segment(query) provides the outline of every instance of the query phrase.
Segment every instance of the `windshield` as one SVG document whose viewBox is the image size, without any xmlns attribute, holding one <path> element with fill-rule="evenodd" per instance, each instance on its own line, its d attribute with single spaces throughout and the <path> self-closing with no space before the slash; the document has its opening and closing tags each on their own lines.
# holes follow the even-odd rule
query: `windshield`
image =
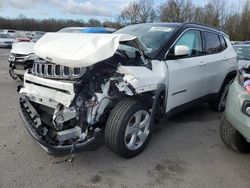
<svg viewBox="0 0 250 188">
<path fill-rule="evenodd" d="M 7 39 L 11 38 L 11 36 L 7 34 L 0 34 L 0 38 L 9 38 Z"/>
<path fill-rule="evenodd" d="M 135 36 L 137 36 L 140 41 L 152 52 L 156 51 L 157 50 L 165 44 L 166 42 L 174 32 L 176 29 L 176 27 L 160 26 L 156 26 L 149 24 L 150 25 L 144 24 L 146 25 L 136 25 L 128 26 L 119 30 L 114 33 L 117 34 L 127 34 Z"/>
<path fill-rule="evenodd" d="M 250 60 L 250 46 L 234 46 L 235 49 L 237 53 L 239 61 L 240 60 Z"/>
</svg>

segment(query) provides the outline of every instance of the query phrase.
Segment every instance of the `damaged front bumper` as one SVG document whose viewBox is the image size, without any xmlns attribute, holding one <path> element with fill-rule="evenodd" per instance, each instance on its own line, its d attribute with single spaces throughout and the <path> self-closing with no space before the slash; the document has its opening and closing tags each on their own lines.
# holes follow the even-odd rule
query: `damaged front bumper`
<svg viewBox="0 0 250 188">
<path fill-rule="evenodd" d="M 75 111 L 70 111 L 72 108 L 70 106 L 75 97 L 74 84 L 73 82 L 64 82 L 42 78 L 26 73 L 24 77 L 24 86 L 19 87 L 18 91 L 20 95 L 20 112 L 23 119 L 30 134 L 43 149 L 50 154 L 65 154 L 69 153 L 73 150 L 76 152 L 80 151 L 93 150 L 97 149 L 103 142 L 102 131 L 100 128 L 92 128 L 90 132 L 84 132 L 79 126 L 81 125 L 75 125 L 65 129 L 57 129 L 55 125 L 49 125 L 48 122 L 44 122 L 44 116 L 41 115 L 41 111 L 40 106 L 44 106 L 53 110 L 54 115 L 58 115 L 66 121 L 65 118 L 74 119 L 75 116 L 70 117 L 66 116 L 71 112 L 75 114 Z M 58 113 L 62 111 L 56 111 L 59 106 L 66 110 L 68 114 L 65 115 L 64 112 Z M 50 136 L 49 130 L 53 130 L 53 137 Z M 57 142 L 54 140 L 49 140 L 52 138 L 56 138 Z M 53 122 L 57 116 L 53 117 Z"/>
<path fill-rule="evenodd" d="M 82 142 L 77 142 L 74 144 L 63 146 L 51 145 L 46 142 L 45 141 L 42 137 L 42 136 L 38 134 L 36 130 L 36 126 L 40 123 L 41 123 L 40 117 L 27 98 L 21 95 L 20 100 L 20 113 L 26 125 L 26 127 L 31 135 L 35 140 L 47 153 L 55 155 L 60 155 L 67 154 L 71 152 L 73 147 L 75 152 L 86 151 L 93 150 L 97 148 L 102 144 L 103 136 L 101 129 L 96 129 L 93 136 L 90 138 Z"/>
</svg>

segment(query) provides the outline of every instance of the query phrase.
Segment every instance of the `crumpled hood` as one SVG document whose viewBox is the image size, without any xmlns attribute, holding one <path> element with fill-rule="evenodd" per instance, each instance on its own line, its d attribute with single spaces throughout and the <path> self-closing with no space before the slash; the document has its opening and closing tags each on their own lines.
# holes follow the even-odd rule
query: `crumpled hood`
<svg viewBox="0 0 250 188">
<path fill-rule="evenodd" d="M 20 42 L 16 43 L 12 46 L 11 53 L 17 54 L 28 55 L 34 53 L 33 48 L 35 43 L 33 42 Z"/>
<path fill-rule="evenodd" d="M 94 34 L 72 33 L 47 33 L 40 39 L 36 43 L 34 47 L 34 51 L 39 57 L 56 64 L 58 64 L 70 67 L 85 67 L 89 66 L 113 56 L 119 45 L 119 42 L 134 41 L 138 47 L 142 50 L 146 50 L 146 47 L 136 38 L 138 37 L 122 34 Z"/>
</svg>

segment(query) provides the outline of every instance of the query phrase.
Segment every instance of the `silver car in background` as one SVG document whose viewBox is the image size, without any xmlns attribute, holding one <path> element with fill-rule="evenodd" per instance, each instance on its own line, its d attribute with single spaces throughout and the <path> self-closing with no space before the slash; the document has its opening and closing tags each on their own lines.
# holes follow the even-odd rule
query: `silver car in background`
<svg viewBox="0 0 250 188">
<path fill-rule="evenodd" d="M 14 41 L 14 39 L 8 34 L 4 33 L 0 33 L 0 47 L 7 48 L 11 48 Z"/>
<path fill-rule="evenodd" d="M 237 53 L 238 59 L 238 67 L 240 68 L 250 63 L 250 44 L 241 44 L 239 45 L 234 45 L 234 48 Z"/>
</svg>

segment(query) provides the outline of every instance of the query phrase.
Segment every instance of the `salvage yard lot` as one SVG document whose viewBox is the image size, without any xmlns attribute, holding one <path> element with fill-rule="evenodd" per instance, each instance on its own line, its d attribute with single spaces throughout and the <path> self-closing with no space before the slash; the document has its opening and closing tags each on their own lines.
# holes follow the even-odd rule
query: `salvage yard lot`
<svg viewBox="0 0 250 188">
<path fill-rule="evenodd" d="M 18 96 L 16 90 L 16 86 L 22 82 L 13 80 L 9 77 L 7 60 L 10 51 L 6 49 L 0 49 L 0 187 L 153 187 L 220 187 L 250 187 L 250 156 L 246 155 L 238 154 L 228 149 L 221 141 L 218 133 L 219 121 L 222 114 L 211 112 L 207 105 L 201 105 L 190 110 L 177 115 L 168 120 L 163 120 L 158 124 L 151 141 L 145 151 L 138 156 L 132 159 L 123 159 L 114 154 L 104 145 L 99 150 L 79 153 L 75 155 L 75 160 L 71 163 L 54 163 L 54 161 L 62 161 L 64 157 L 54 157 L 49 155 L 40 148 L 34 141 L 26 130 L 18 111 Z"/>
</svg>

